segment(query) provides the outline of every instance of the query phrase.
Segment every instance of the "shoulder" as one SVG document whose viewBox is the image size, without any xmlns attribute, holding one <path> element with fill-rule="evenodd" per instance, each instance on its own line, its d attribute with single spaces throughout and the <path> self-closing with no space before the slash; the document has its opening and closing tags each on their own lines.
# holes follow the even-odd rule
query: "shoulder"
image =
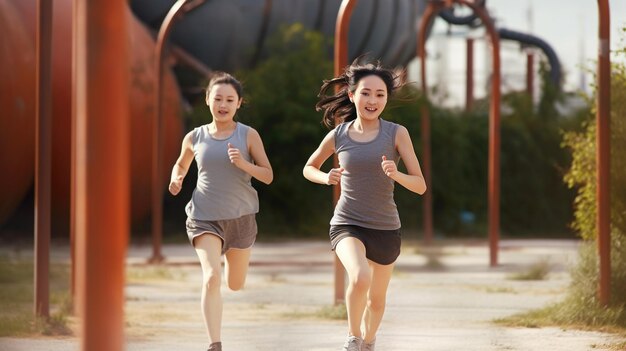
<svg viewBox="0 0 626 351">
<path fill-rule="evenodd" d="M 194 143 L 201 139 L 203 131 L 207 130 L 205 125 L 200 126 L 196 127 L 186 134 L 185 139 L 189 139 L 190 141 Z"/>
<path fill-rule="evenodd" d="M 185 135 L 183 140 L 185 141 L 189 141 L 191 142 L 198 138 L 197 137 L 197 136 L 200 131 L 200 127 L 196 127 Z"/>
<path fill-rule="evenodd" d="M 260 137 L 260 135 L 257 130 L 252 127 L 242 123 L 240 122 L 236 122 L 238 123 L 238 127 L 241 133 L 244 133 L 248 138 L 251 137 Z"/>
<path fill-rule="evenodd" d="M 337 135 L 338 135 L 346 131 L 349 127 L 350 121 L 346 122 L 343 122 L 339 124 L 332 130 L 331 131 L 332 134 Z"/>
</svg>

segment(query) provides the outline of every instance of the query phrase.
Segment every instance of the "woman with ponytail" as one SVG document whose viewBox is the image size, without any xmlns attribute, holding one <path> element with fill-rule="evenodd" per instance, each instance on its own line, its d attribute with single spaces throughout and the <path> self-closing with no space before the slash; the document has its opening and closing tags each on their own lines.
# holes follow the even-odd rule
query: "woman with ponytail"
<svg viewBox="0 0 626 351">
<path fill-rule="evenodd" d="M 172 195 L 177 195 L 192 162 L 196 161 L 198 172 L 197 183 L 191 199 L 185 208 L 187 216 L 186 226 L 188 238 L 199 258 L 203 274 L 201 306 L 209 341 L 208 351 L 222 351 L 221 332 L 222 315 L 221 276 L 221 256 L 224 256 L 224 273 L 227 286 L 234 291 L 242 289 L 245 283 L 251 251 L 257 235 L 256 214 L 260 208 L 256 190 L 252 187 L 251 177 L 269 185 L 273 179 L 273 172 L 260 136 L 256 130 L 235 120 L 235 116 L 243 101 L 241 83 L 228 73 L 216 72 L 210 81 L 206 90 L 206 101 L 212 117 L 211 123 L 195 128 L 184 137 L 180 155 L 173 168 L 169 188 Z"/>
<path fill-rule="evenodd" d="M 310 157 L 303 170 L 304 176 L 312 182 L 329 185 L 341 185 L 341 194 L 330 223 L 329 235 L 332 247 L 348 273 L 348 284 L 346 302 L 348 317 L 348 335 L 342 351 L 373 351 L 377 332 L 384 313 L 387 289 L 395 261 L 399 255 L 401 242 L 399 217 L 393 195 L 395 182 L 417 194 L 423 194 L 427 188 L 408 132 L 405 127 L 385 120 L 380 117 L 391 95 L 403 85 L 399 75 L 391 70 L 381 67 L 380 63 L 359 64 L 355 62 L 344 70 L 343 75 L 324 82 L 321 88 L 316 109 L 323 112 L 322 123 L 331 130 Z M 320 170 L 323 163 L 334 154 L 338 154 L 339 166 L 327 172 Z M 406 168 L 406 173 L 399 171 L 396 165 L 401 158 Z"/>
</svg>

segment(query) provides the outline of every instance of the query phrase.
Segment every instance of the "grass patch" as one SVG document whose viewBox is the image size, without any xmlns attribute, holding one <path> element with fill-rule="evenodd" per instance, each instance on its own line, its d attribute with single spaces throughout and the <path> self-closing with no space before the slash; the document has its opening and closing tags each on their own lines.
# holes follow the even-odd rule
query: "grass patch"
<svg viewBox="0 0 626 351">
<path fill-rule="evenodd" d="M 152 281 L 175 280 L 179 281 L 184 280 L 186 276 L 185 272 L 177 268 L 164 265 L 141 265 L 139 266 L 131 266 L 126 268 L 126 278 L 128 282 L 133 283 L 147 282 Z"/>
<path fill-rule="evenodd" d="M 534 280 L 545 280 L 550 272 L 550 265 L 548 260 L 542 260 L 532 265 L 525 270 L 521 272 L 514 273 L 509 276 L 508 279 L 515 280 L 529 281 Z"/>
<path fill-rule="evenodd" d="M 347 312 L 346 305 L 343 303 L 335 305 L 328 305 L 323 307 L 315 313 L 315 316 L 322 319 L 339 320 L 347 320 Z"/>
<path fill-rule="evenodd" d="M 316 311 L 301 311 L 299 310 L 281 314 L 283 317 L 291 319 L 312 319 L 335 320 L 347 320 L 347 312 L 346 305 L 342 303 L 343 304 L 331 305 L 327 305 L 322 307 Z"/>
<path fill-rule="evenodd" d="M 506 326 L 534 328 L 553 326 L 575 329 L 586 330 L 590 330 L 613 333 L 626 336 L 626 322 L 623 318 L 626 316 L 624 306 L 612 307 L 607 308 L 601 307 L 597 304 L 595 306 L 589 306 L 583 303 L 566 299 L 565 301 L 542 308 L 504 318 L 496 319 L 495 323 Z"/>
<path fill-rule="evenodd" d="M 69 327 L 68 317 L 71 312 L 72 303 L 69 294 L 69 266 L 65 264 L 51 264 L 49 275 L 49 289 L 50 315 L 49 319 L 35 318 L 34 313 L 34 285 L 33 278 L 34 272 L 32 260 L 0 256 L 0 303 L 3 307 L 0 311 L 0 336 L 63 335 L 71 335 L 72 331 Z"/>
</svg>

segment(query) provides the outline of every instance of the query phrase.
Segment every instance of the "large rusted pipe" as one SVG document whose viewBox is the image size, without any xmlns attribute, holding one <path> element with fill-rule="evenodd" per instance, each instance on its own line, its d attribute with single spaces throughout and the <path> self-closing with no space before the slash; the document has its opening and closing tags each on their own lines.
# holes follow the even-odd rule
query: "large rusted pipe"
<svg viewBox="0 0 626 351">
<path fill-rule="evenodd" d="M 163 261 L 164 257 L 161 252 L 162 234 L 162 224 L 163 220 L 162 216 L 163 208 L 162 196 L 163 190 L 163 182 L 161 174 L 163 147 L 162 119 L 163 71 L 163 58 L 167 39 L 176 20 L 180 18 L 183 14 L 202 4 L 205 0 L 178 0 L 170 9 L 162 23 L 157 36 L 155 51 L 155 67 L 157 72 L 155 85 L 155 118 L 153 126 L 152 165 L 152 236 L 153 252 L 149 262 L 152 263 L 158 263 Z"/>
<path fill-rule="evenodd" d="M 52 103 L 52 44 L 52 0 L 37 0 L 36 55 L 37 59 L 36 70 L 37 81 L 36 106 L 36 128 L 35 187 L 34 260 L 34 311 L 36 316 L 49 318 L 49 277 L 50 222 L 51 188 Z"/>
<path fill-rule="evenodd" d="M 610 254 L 611 239 L 610 234 L 610 127 L 610 90 L 611 86 L 610 75 L 610 9 L 608 0 L 598 0 L 599 18 L 599 28 L 598 35 L 599 43 L 597 77 L 597 87 L 598 85 L 596 120 L 597 125 L 596 136 L 596 158 L 597 180 L 596 192 L 597 200 L 597 215 L 596 219 L 598 251 L 600 264 L 599 269 L 599 300 L 602 305 L 607 306 L 610 302 L 611 269 Z"/>
<path fill-rule="evenodd" d="M 130 83 L 127 0 L 76 0 L 76 12 L 74 27 L 76 31 L 75 101 L 76 121 L 76 161 L 75 216 L 77 271 L 81 341 L 80 349 L 84 351 L 119 351 L 124 349 L 124 317 L 123 313 L 124 297 L 124 270 L 130 223 L 129 173 L 129 132 L 130 128 L 129 103 L 129 89 Z"/>
<path fill-rule="evenodd" d="M 334 72 L 335 76 L 339 76 L 348 64 L 348 38 L 350 21 L 353 10 L 358 0 L 343 0 L 340 6 L 337 18 L 335 34 L 334 55 Z M 335 254 L 334 265 L 335 274 L 334 285 L 334 303 L 338 304 L 345 301 L 345 269 Z M 338 184 L 333 187 L 333 205 L 337 204 L 341 190 Z M 333 161 L 333 167 L 338 168 L 339 166 L 337 155 L 335 153 Z M 336 125 L 339 120 L 335 120 Z"/>
</svg>

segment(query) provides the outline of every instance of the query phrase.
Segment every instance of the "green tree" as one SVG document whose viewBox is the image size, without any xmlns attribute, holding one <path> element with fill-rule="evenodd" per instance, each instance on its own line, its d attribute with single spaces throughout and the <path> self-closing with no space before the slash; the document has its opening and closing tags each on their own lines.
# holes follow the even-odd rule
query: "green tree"
<svg viewBox="0 0 626 351">
<path fill-rule="evenodd" d="M 275 177 L 274 183 L 269 187 L 258 187 L 263 215 L 259 217 L 266 230 L 275 233 L 283 232 L 290 235 L 316 235 L 327 230 L 327 224 L 332 214 L 332 191 L 330 187 L 326 187 L 308 182 L 302 175 L 302 169 L 307 159 L 328 132 L 321 123 L 321 114 L 315 111 L 316 97 L 323 80 L 332 78 L 332 64 L 327 56 L 332 44 L 319 33 L 305 30 L 301 24 L 295 24 L 281 29 L 278 34 L 270 38 L 268 45 L 269 56 L 253 69 L 236 73 L 241 77 L 249 98 L 245 108 L 240 114 L 243 122 L 248 123 L 258 130 L 263 138 L 268 155 L 273 166 Z"/>
</svg>

